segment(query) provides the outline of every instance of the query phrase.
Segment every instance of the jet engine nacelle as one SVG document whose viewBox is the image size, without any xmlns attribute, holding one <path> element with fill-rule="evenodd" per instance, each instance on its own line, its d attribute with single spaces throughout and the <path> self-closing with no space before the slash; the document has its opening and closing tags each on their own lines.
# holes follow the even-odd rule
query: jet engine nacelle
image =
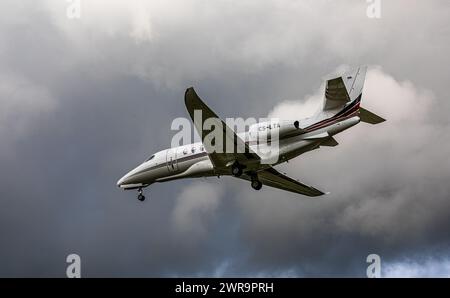
<svg viewBox="0 0 450 298">
<path fill-rule="evenodd" d="M 300 124 L 299 121 L 293 120 L 292 121 L 270 122 L 263 122 L 252 125 L 249 130 L 250 136 L 252 140 L 260 139 L 264 139 L 268 140 L 274 137 L 278 136 L 278 138 L 284 137 L 288 135 L 293 135 L 297 134 L 301 132 Z"/>
</svg>

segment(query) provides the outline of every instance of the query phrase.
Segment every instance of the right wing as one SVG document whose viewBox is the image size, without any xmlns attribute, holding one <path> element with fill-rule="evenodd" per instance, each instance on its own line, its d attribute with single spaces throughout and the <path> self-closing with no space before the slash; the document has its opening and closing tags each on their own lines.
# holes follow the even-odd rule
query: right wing
<svg viewBox="0 0 450 298">
<path fill-rule="evenodd" d="M 224 170 L 228 168 L 236 161 L 243 165 L 244 165 L 254 162 L 259 162 L 260 158 L 256 153 L 251 150 L 247 143 L 234 133 L 234 131 L 230 128 L 201 100 L 192 87 L 186 90 L 185 95 L 185 102 L 189 115 L 190 115 L 196 129 L 200 136 L 206 150 L 215 168 L 219 170 Z M 205 140 L 212 131 L 218 127 L 222 128 L 222 140 L 214 140 L 220 144 L 223 144 L 221 152 L 215 152 L 210 140 L 205 142 Z M 213 123 L 214 129 L 210 130 L 203 129 L 205 121 L 209 119 L 210 123 Z M 195 116 L 195 111 L 201 111 L 201 121 L 196 121 Z M 226 152 L 227 144 L 232 144 L 233 148 L 232 152 Z M 241 148 L 241 151 L 237 151 L 237 148 Z M 245 151 L 242 153 L 237 153 L 237 152 Z"/>
<path fill-rule="evenodd" d="M 262 171 L 257 172 L 258 179 L 265 185 L 295 193 L 301 194 L 306 196 L 315 197 L 320 196 L 325 194 L 325 193 L 311 186 L 306 185 L 287 176 L 279 172 L 272 167 Z M 249 178 L 246 174 L 242 179 L 250 180 L 250 176 Z"/>
</svg>

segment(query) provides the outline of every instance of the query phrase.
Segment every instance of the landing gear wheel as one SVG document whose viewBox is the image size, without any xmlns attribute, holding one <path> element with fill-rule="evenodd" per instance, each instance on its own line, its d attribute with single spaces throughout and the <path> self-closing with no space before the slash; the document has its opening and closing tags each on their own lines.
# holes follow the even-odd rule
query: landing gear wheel
<svg viewBox="0 0 450 298">
<path fill-rule="evenodd" d="M 237 163 L 236 163 L 232 165 L 232 175 L 236 177 L 240 177 L 242 175 L 243 171 L 241 166 Z"/>
<path fill-rule="evenodd" d="M 251 184 L 252 188 L 256 190 L 260 190 L 262 187 L 262 183 L 258 180 L 254 179 L 256 180 L 252 180 Z"/>
<path fill-rule="evenodd" d="M 143 196 L 143 192 L 142 188 L 139 188 L 138 191 L 138 200 L 142 202 L 143 201 L 146 199 L 144 195 Z"/>
</svg>

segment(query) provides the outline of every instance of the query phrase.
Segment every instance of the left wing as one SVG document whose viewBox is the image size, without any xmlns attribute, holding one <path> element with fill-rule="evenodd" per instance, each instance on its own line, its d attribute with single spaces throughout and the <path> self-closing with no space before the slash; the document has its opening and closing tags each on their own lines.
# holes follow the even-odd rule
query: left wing
<svg viewBox="0 0 450 298">
<path fill-rule="evenodd" d="M 276 188 L 300 194 L 307 196 L 314 197 L 320 196 L 325 194 L 325 193 L 311 186 L 306 185 L 287 176 L 279 172 L 272 167 L 262 171 L 257 172 L 258 179 L 265 185 Z M 249 180 L 251 179 L 246 175 L 245 175 L 244 179 Z"/>
<path fill-rule="evenodd" d="M 247 143 L 234 133 L 234 131 L 230 128 L 201 100 L 192 87 L 186 90 L 185 95 L 185 102 L 189 115 L 190 115 L 196 129 L 200 136 L 206 150 L 215 168 L 219 170 L 224 170 L 231 166 L 236 160 L 242 165 L 246 165 L 250 163 L 255 163 L 260 161 L 260 157 L 254 152 L 250 148 Z M 222 129 L 222 140 L 214 140 L 214 142 L 220 144 L 223 150 L 220 152 L 216 152 L 214 146 L 211 146 L 211 140 L 205 141 L 205 140 L 212 131 L 218 128 Z M 209 130 L 204 128 L 204 124 L 206 120 L 213 124 L 214 129 Z M 201 112 L 201 117 L 200 121 L 196 121 L 195 116 L 195 111 Z M 226 152 L 227 144 L 232 144 L 233 148 L 232 152 Z M 244 153 L 238 153 L 237 148 L 241 148 Z"/>
</svg>

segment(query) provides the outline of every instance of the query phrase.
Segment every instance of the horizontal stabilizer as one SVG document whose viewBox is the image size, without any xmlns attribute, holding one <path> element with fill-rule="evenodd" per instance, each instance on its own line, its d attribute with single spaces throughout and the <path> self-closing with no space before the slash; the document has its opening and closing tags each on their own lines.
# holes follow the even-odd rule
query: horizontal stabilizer
<svg viewBox="0 0 450 298">
<path fill-rule="evenodd" d="M 379 116 L 361 107 L 360 106 L 359 112 L 360 110 L 359 118 L 360 116 L 361 121 L 371 124 L 378 124 L 383 122 L 386 121 L 386 120 Z"/>
<path fill-rule="evenodd" d="M 327 138 L 325 141 L 324 141 L 319 144 L 322 146 L 334 147 L 340 144 L 332 137 Z"/>
</svg>

